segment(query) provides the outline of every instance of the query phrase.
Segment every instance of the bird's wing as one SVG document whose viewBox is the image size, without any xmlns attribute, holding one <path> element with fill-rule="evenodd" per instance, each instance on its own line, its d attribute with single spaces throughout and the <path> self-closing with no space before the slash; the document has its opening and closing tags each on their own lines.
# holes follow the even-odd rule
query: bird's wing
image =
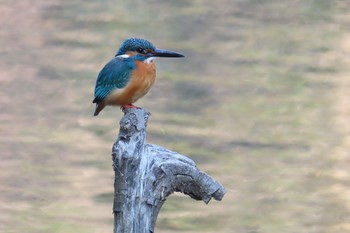
<svg viewBox="0 0 350 233">
<path fill-rule="evenodd" d="M 100 72 L 96 81 L 95 90 L 95 97 L 92 103 L 99 103 L 103 101 L 110 93 L 117 89 L 125 88 L 130 79 L 132 70 L 135 69 L 135 65 L 132 59 L 130 58 L 115 57 L 108 63 L 105 66 Z"/>
</svg>

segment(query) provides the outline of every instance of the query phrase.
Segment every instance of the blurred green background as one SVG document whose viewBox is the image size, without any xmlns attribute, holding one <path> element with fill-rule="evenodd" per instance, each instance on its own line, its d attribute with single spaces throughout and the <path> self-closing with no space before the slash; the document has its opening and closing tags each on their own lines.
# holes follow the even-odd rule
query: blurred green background
<svg viewBox="0 0 350 233">
<path fill-rule="evenodd" d="M 224 185 L 229 190 L 222 202 L 213 201 L 207 205 L 180 194 L 171 196 L 161 210 L 157 223 L 157 232 L 172 233 L 216 232 L 221 233 L 313 233 L 350 232 L 350 126 L 348 121 L 350 114 L 349 88 L 350 84 L 350 13 L 350 2 L 346 0 L 192 0 L 167 1 L 157 0 L 104 1 L 82 0 L 1 0 L 0 5 L 0 107 L 0 233 L 72 233 L 78 232 L 93 233 L 112 232 L 112 209 L 113 173 L 111 165 L 111 148 L 118 132 L 118 123 L 123 113 L 117 108 L 108 108 L 97 117 L 93 117 L 93 91 L 96 77 L 101 68 L 114 56 L 121 42 L 127 37 L 140 37 L 148 39 L 161 48 L 177 51 L 186 55 L 186 59 L 157 59 L 158 79 L 150 93 L 136 104 L 150 110 L 152 114 L 148 126 L 148 141 L 185 154 L 197 162 L 199 167 Z"/>
</svg>

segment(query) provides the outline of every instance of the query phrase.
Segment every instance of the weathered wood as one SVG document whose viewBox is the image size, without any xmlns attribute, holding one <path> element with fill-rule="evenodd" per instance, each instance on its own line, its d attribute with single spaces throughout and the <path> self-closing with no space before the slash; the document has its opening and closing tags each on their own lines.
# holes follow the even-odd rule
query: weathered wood
<svg viewBox="0 0 350 233">
<path fill-rule="evenodd" d="M 168 196 L 174 192 L 181 192 L 188 195 L 196 200 L 203 200 L 206 204 L 213 198 L 216 200 L 221 200 L 225 193 L 224 187 L 205 173 L 199 170 L 193 160 L 185 156 L 156 145 L 146 144 L 146 131 L 147 123 L 150 113 L 142 109 L 133 109 L 125 109 L 125 114 L 120 123 L 120 131 L 117 140 L 114 145 L 112 154 L 113 166 L 115 173 L 113 214 L 114 212 L 114 233 L 150 233 L 154 232 L 155 223 L 160 209 Z"/>
</svg>

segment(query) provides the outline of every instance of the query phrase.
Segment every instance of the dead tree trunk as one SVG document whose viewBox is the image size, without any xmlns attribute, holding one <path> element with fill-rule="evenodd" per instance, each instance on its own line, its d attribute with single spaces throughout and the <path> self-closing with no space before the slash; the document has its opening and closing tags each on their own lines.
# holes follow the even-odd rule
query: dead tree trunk
<svg viewBox="0 0 350 233">
<path fill-rule="evenodd" d="M 118 138 L 113 147 L 112 159 L 115 173 L 113 214 L 114 212 L 114 233 L 153 233 L 157 217 L 161 207 L 167 197 L 174 192 L 181 192 L 188 195 L 196 200 L 203 200 L 206 204 L 213 198 L 216 200 L 221 200 L 225 193 L 224 187 L 205 173 L 199 170 L 194 162 L 185 156 L 158 146 L 146 143 L 146 128 L 148 119 L 150 114 L 143 109 L 127 109 L 124 116 L 120 122 L 120 130 Z"/>
</svg>

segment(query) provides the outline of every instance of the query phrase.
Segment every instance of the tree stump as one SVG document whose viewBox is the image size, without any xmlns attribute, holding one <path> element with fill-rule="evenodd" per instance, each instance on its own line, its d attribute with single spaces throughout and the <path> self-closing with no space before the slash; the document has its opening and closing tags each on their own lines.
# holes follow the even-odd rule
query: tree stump
<svg viewBox="0 0 350 233">
<path fill-rule="evenodd" d="M 113 168 L 115 172 L 113 214 L 114 212 L 114 233 L 153 233 L 157 217 L 160 209 L 168 196 L 174 192 L 181 192 L 196 200 L 203 200 L 206 204 L 213 198 L 220 201 L 223 197 L 225 193 L 224 187 L 208 175 L 198 169 L 194 161 L 185 156 L 162 147 L 146 143 L 146 131 L 147 123 L 150 113 L 142 109 L 129 108 L 124 111 L 124 116 L 120 122 L 120 131 L 117 140 L 113 146 L 112 156 L 113 162 Z"/>
</svg>

